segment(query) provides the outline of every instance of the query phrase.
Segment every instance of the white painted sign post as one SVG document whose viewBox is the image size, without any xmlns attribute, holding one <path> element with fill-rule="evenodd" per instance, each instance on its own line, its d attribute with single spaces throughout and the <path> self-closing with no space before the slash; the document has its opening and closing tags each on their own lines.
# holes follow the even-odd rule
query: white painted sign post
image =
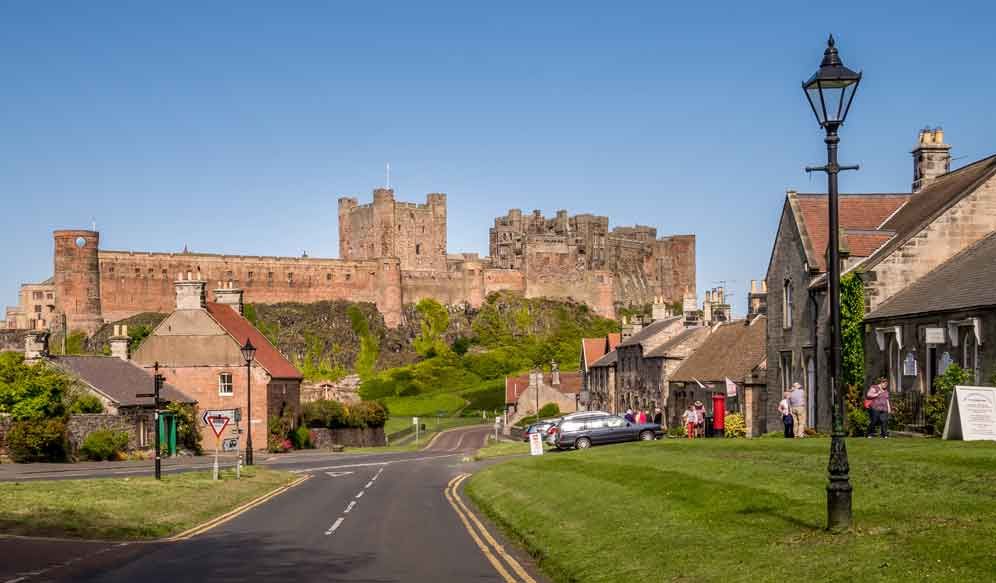
<svg viewBox="0 0 996 583">
<path fill-rule="evenodd" d="M 530 454 L 535 456 L 536 455 L 544 455 L 544 450 L 542 440 L 543 438 L 541 432 L 535 432 L 530 434 Z"/>
<path fill-rule="evenodd" d="M 413 423 L 415 426 L 415 441 L 416 445 L 418 445 L 419 439 L 419 428 L 420 430 L 419 421 L 419 417 L 413 417 Z"/>
<path fill-rule="evenodd" d="M 996 388 L 988 387 L 956 386 L 949 407 L 943 435 L 943 439 L 959 439 L 967 441 L 982 440 L 996 441 Z"/>
<path fill-rule="evenodd" d="M 213 471 L 213 480 L 217 481 L 219 478 L 219 463 L 218 459 L 221 440 L 221 436 L 224 430 L 228 425 L 230 418 L 226 416 L 219 416 L 206 417 L 206 419 L 209 425 L 216 437 L 216 444 Z"/>
</svg>

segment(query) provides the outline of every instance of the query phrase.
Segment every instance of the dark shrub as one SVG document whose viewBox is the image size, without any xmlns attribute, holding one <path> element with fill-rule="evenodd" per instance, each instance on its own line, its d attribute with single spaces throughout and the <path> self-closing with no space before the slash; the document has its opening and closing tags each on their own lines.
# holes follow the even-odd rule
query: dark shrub
<svg viewBox="0 0 996 583">
<path fill-rule="evenodd" d="M 539 413 L 539 418 L 546 418 L 555 417 L 561 414 L 560 413 L 559 406 L 555 403 L 547 403 L 540 408 Z"/>
<path fill-rule="evenodd" d="M 310 430 L 306 426 L 301 426 L 293 430 L 292 430 L 288 436 L 293 445 L 294 449 L 302 449 L 311 448 L 312 446 L 310 434 Z"/>
<path fill-rule="evenodd" d="M 71 414 L 95 414 L 104 412 L 104 406 L 100 399 L 95 396 L 86 394 L 83 394 L 76 397 L 68 406 L 68 412 Z"/>
<path fill-rule="evenodd" d="M 66 460 L 67 446 L 66 429 L 63 421 L 56 419 L 42 419 L 40 420 L 20 421 L 12 424 L 7 434 L 7 445 L 11 458 L 16 462 L 57 462 Z"/>
<path fill-rule="evenodd" d="M 341 403 L 333 400 L 317 400 L 303 405 L 302 412 L 302 423 L 308 427 L 326 427 L 330 428 L 344 425 L 346 421 L 347 415 L 345 410 Z"/>
<path fill-rule="evenodd" d="M 351 406 L 349 410 L 349 426 L 354 427 L 383 427 L 387 420 L 388 416 L 386 409 L 380 403 L 374 402 L 362 402 Z"/>
<path fill-rule="evenodd" d="M 88 435 L 80 448 L 80 452 L 86 459 L 98 461 L 103 461 L 115 459 L 118 453 L 125 451 L 127 449 L 129 436 L 127 432 L 110 430 L 98 430 Z"/>
</svg>

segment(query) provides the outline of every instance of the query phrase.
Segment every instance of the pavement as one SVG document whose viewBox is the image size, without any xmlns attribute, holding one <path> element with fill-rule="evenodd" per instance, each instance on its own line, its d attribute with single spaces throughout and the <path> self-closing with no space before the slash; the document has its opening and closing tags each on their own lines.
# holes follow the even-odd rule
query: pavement
<svg viewBox="0 0 996 583">
<path fill-rule="evenodd" d="M 528 556 L 506 542 L 498 531 L 473 509 L 461 491 L 465 479 L 485 463 L 465 461 L 468 455 L 484 444 L 490 431 L 487 426 L 451 430 L 438 435 L 428 447 L 418 451 L 375 454 L 337 454 L 307 453 L 257 457 L 257 464 L 283 469 L 309 477 L 299 485 L 207 531 L 182 540 L 141 543 L 92 542 L 0 536 L 0 583 L 51 581 L 120 582 L 143 581 L 252 581 L 263 580 L 379 582 L 545 582 Z M 119 475 L 137 469 L 125 466 L 70 469 L 71 477 Z M 203 467 L 200 459 L 171 464 L 171 471 L 186 471 Z M 57 479 L 67 477 L 66 472 L 49 471 L 30 474 L 31 479 Z"/>
</svg>

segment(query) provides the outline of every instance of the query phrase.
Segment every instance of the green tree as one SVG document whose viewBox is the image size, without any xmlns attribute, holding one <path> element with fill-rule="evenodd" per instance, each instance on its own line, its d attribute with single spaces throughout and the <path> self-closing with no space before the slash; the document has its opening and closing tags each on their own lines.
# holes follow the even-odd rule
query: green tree
<svg viewBox="0 0 996 583">
<path fill-rule="evenodd" d="M 354 366 L 357 374 L 364 380 L 373 377 L 379 352 L 379 342 L 376 336 L 371 333 L 367 319 L 356 305 L 350 305 L 347 310 L 347 314 L 350 320 L 352 330 L 359 340 L 360 346 Z"/>
<path fill-rule="evenodd" d="M 420 316 L 420 333 L 413 342 L 414 349 L 421 355 L 428 358 L 448 352 L 449 348 L 442 337 L 449 327 L 449 315 L 445 307 L 434 299 L 427 298 L 419 301 L 416 305 L 416 309 Z"/>
<path fill-rule="evenodd" d="M 307 380 L 321 380 L 336 381 L 347 375 L 346 370 L 340 365 L 333 364 L 331 357 L 325 355 L 325 342 L 318 336 L 306 331 L 303 333 L 305 340 L 305 351 L 301 359 L 295 359 L 296 365 Z"/>
<path fill-rule="evenodd" d="M 129 350 L 133 353 L 140 345 L 144 339 L 150 335 L 153 329 L 153 326 L 143 325 L 136 325 L 138 326 L 129 327 L 128 333 L 129 339 Z"/>
<path fill-rule="evenodd" d="M 860 278 L 857 273 L 853 272 L 842 277 L 840 290 L 841 296 L 842 376 L 842 380 L 845 386 L 863 387 L 865 374 L 864 363 L 864 289 Z"/>
<path fill-rule="evenodd" d="M 66 413 L 64 398 L 72 381 L 68 376 L 44 363 L 29 365 L 24 362 L 23 354 L 3 351 L 0 355 L 0 413 L 8 413 L 16 420 L 32 420 L 61 417 Z"/>
</svg>

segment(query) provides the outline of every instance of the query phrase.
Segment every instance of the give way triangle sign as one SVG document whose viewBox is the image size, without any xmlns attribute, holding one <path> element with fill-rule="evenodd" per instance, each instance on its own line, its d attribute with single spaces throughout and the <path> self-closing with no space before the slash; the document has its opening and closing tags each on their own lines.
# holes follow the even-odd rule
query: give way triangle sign
<svg viewBox="0 0 996 583">
<path fill-rule="evenodd" d="M 220 437 L 222 433 L 229 423 L 229 418 L 226 416 L 214 416 L 212 417 L 208 417 L 208 423 L 216 437 Z"/>
</svg>

